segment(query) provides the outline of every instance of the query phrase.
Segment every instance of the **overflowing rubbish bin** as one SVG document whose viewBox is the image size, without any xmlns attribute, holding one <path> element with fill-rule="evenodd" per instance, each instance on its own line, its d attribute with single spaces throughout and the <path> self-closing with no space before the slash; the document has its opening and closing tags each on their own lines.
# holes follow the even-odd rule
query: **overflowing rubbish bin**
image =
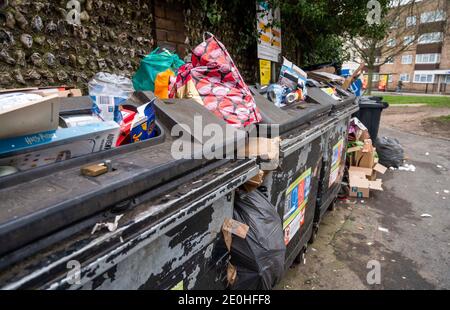
<svg viewBox="0 0 450 310">
<path fill-rule="evenodd" d="M 272 289 L 293 262 L 299 262 L 325 211 L 337 196 L 344 168 L 347 128 L 351 115 L 358 110 L 353 95 L 340 88 L 341 78 L 329 73 L 314 72 L 310 78 L 303 70 L 284 58 L 278 82 L 264 89 L 248 88 L 225 46 L 211 34 L 205 33 L 202 43 L 193 49 L 190 62 L 184 63 L 173 53 L 163 49 L 152 52 L 141 65 L 132 82 L 126 77 L 100 72 L 89 82 L 89 97 L 61 98 L 38 89 L 36 93 L 14 93 L 0 98 L 3 119 L 12 123 L 28 114 L 40 114 L 22 128 L 17 125 L 0 140 L 0 261 L 0 288 L 11 289 Z"/>
<path fill-rule="evenodd" d="M 348 138 L 348 128 L 352 114 L 358 110 L 358 106 L 354 104 L 355 96 L 348 94 L 344 101 L 339 103 L 333 111 L 331 115 L 334 120 L 334 124 L 325 135 L 326 143 L 326 150 L 324 153 L 322 169 L 320 178 L 319 191 L 317 197 L 317 206 L 315 218 L 315 227 L 313 237 L 314 238 L 321 220 L 326 211 L 332 206 L 338 195 L 341 188 L 341 184 L 344 173 Z"/>
<path fill-rule="evenodd" d="M 313 240 L 322 217 L 325 213 L 334 202 L 341 188 L 341 183 L 344 172 L 347 144 L 348 128 L 352 114 L 358 111 L 358 107 L 355 103 L 355 96 L 342 88 L 338 85 L 333 85 L 335 92 L 335 97 L 330 96 L 320 89 L 322 85 L 311 89 L 310 94 L 318 101 L 327 103 L 332 106 L 329 117 L 333 120 L 333 124 L 324 135 L 325 143 L 325 149 L 323 152 L 323 161 L 320 176 L 319 188 L 317 196 L 317 205 L 314 222 Z"/>
<path fill-rule="evenodd" d="M 233 216 L 234 190 L 257 174 L 258 168 L 254 159 L 208 159 L 200 153 L 199 159 L 174 159 L 172 130 L 175 125 L 195 126 L 192 115 L 201 115 L 205 124 L 212 122 L 224 127 L 229 126 L 193 100 L 174 100 L 167 102 L 157 100 L 152 103 L 156 114 L 156 137 L 143 141 L 46 165 L 0 178 L 0 198 L 2 205 L 0 212 L 0 288 L 7 289 L 217 289 L 226 287 L 226 268 L 228 257 L 221 230 L 224 220 Z M 88 108 L 89 97 L 61 99 L 61 114 L 74 115 Z M 106 161 L 110 167 L 107 173 L 96 177 L 80 174 L 80 167 Z M 136 93 L 126 104 L 140 106 L 151 101 L 154 96 L 150 93 Z M 192 153 L 205 151 L 193 133 L 188 141 L 200 148 L 192 147 Z"/>
<path fill-rule="evenodd" d="M 382 111 L 390 106 L 388 103 L 382 101 L 382 97 L 361 97 L 359 101 L 359 111 L 355 115 L 367 128 L 371 137 L 373 141 L 377 140 Z"/>
<path fill-rule="evenodd" d="M 285 270 L 289 268 L 294 261 L 298 260 L 305 249 L 312 234 L 316 204 L 316 200 L 323 158 L 323 154 L 326 150 L 326 142 L 324 136 L 334 124 L 334 120 L 329 115 L 333 106 L 323 100 L 317 102 L 308 87 L 308 96 L 305 102 L 291 104 L 281 109 L 270 102 L 255 89 L 253 89 L 256 102 L 263 119 L 259 127 L 268 126 L 272 128 L 277 127 L 281 141 L 278 166 L 275 170 L 268 172 L 261 188 L 266 194 L 268 198 L 276 208 L 282 220 L 286 247 Z"/>
</svg>

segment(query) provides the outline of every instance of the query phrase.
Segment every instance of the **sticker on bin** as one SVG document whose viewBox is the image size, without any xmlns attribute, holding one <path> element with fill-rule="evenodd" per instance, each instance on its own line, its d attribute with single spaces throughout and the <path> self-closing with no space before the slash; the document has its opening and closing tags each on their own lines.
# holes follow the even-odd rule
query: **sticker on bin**
<svg viewBox="0 0 450 310">
<path fill-rule="evenodd" d="M 284 219 L 283 228 L 285 232 L 285 244 L 288 244 L 293 237 L 300 229 L 304 222 L 304 216 L 307 202 L 310 191 L 311 183 L 311 177 L 312 171 L 310 167 L 294 182 L 290 185 L 286 192 L 285 201 L 285 212 Z"/>
<path fill-rule="evenodd" d="M 331 170 L 329 180 L 329 187 L 330 187 L 335 183 L 338 178 L 340 169 L 344 143 L 343 139 L 341 139 L 333 146 L 332 155 Z"/>
<path fill-rule="evenodd" d="M 304 203 L 301 209 L 298 209 L 294 214 L 295 216 L 291 222 L 291 223 L 286 226 L 284 230 L 284 237 L 285 245 L 286 245 L 292 240 L 295 235 L 299 230 L 304 223 L 305 219 L 306 203 Z"/>
</svg>

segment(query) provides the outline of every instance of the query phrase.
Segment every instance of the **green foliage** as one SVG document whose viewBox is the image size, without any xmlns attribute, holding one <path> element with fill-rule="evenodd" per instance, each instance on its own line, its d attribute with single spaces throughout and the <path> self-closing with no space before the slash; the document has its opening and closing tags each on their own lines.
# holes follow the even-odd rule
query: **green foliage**
<svg viewBox="0 0 450 310">
<path fill-rule="evenodd" d="M 343 46 L 344 36 L 364 36 L 372 38 L 381 38 L 385 36 L 388 27 L 385 22 L 379 25 L 368 25 L 366 18 L 368 12 L 367 1 L 355 0 L 269 0 L 270 7 L 280 7 L 281 17 L 281 23 L 272 25 L 281 27 L 283 55 L 302 66 L 325 62 L 344 62 L 348 57 L 347 53 Z M 209 31 L 215 34 L 227 47 L 240 68 L 244 68 L 243 75 L 247 78 L 256 78 L 256 73 L 254 69 L 257 65 L 255 53 L 258 35 L 256 27 L 256 5 L 254 1 L 227 0 L 184 0 L 191 13 L 186 19 L 192 47 L 200 42 L 203 31 Z M 380 0 L 383 15 L 386 11 L 388 0 Z"/>
<path fill-rule="evenodd" d="M 342 46 L 343 42 L 343 35 L 355 36 L 365 29 L 367 12 L 367 1 L 355 0 L 272 0 L 271 5 L 280 7 L 282 20 L 283 48 L 283 53 L 288 57 L 296 61 L 300 66 L 304 66 L 316 63 L 335 61 L 340 62 L 346 60 L 347 54 Z"/>
<path fill-rule="evenodd" d="M 241 73 L 246 81 L 257 81 L 257 61 L 256 57 L 257 41 L 258 36 L 256 26 L 256 4 L 252 1 L 226 0 L 185 0 L 186 8 L 190 11 L 186 16 L 185 24 L 187 28 L 190 40 L 191 48 L 202 42 L 202 36 L 205 31 L 213 33 L 226 47 L 232 57 L 237 64 Z"/>
<path fill-rule="evenodd" d="M 447 116 L 440 116 L 439 119 L 440 121 L 445 122 L 450 122 L 450 115 L 445 115 Z"/>
</svg>

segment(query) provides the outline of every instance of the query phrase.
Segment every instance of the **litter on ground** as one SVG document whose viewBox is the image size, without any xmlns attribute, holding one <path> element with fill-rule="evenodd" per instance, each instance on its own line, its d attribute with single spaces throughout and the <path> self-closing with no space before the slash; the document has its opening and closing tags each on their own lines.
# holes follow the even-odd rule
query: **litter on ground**
<svg viewBox="0 0 450 310">
<path fill-rule="evenodd" d="M 408 171 L 415 172 L 416 168 L 414 165 L 410 164 L 404 164 L 404 165 L 399 167 L 398 170 L 404 171 Z"/>
<path fill-rule="evenodd" d="M 384 228 L 379 226 L 378 229 L 380 231 L 388 233 L 390 231 L 386 228 Z"/>
</svg>

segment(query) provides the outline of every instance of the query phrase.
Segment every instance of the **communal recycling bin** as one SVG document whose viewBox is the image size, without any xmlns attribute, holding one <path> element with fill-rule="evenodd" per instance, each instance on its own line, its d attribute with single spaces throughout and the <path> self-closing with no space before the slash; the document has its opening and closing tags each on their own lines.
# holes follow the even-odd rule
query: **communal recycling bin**
<svg viewBox="0 0 450 310">
<path fill-rule="evenodd" d="M 369 132 L 370 136 L 373 141 L 376 141 L 378 134 L 381 117 L 381 114 L 383 110 L 389 107 L 389 105 L 387 102 L 383 102 L 381 97 L 370 99 L 373 97 L 365 98 L 363 96 L 359 102 L 359 111 L 355 115 L 367 128 Z"/>
<path fill-rule="evenodd" d="M 348 139 L 348 128 L 352 114 L 358 110 L 358 106 L 355 103 L 355 96 L 337 85 L 332 85 L 336 92 L 335 98 L 331 96 L 318 87 L 314 87 L 310 89 L 309 94 L 315 101 L 326 103 L 331 105 L 332 109 L 329 116 L 332 120 L 333 124 L 323 136 L 325 140 L 325 148 L 323 154 L 323 161 L 320 175 L 319 188 L 317 198 L 317 206 L 314 221 L 314 228 L 311 242 L 314 241 L 320 222 L 325 213 L 333 204 L 339 193 L 344 172 L 346 156 L 345 158 Z M 328 87 L 327 84 L 321 87 Z"/>
<path fill-rule="evenodd" d="M 0 287 L 4 289 L 220 289 L 226 286 L 226 268 L 229 256 L 221 232 L 224 219 L 232 217 L 235 189 L 257 174 L 258 168 L 254 159 L 233 160 L 223 159 L 174 159 L 171 148 L 175 139 L 170 133 L 173 126 L 183 121 L 184 126 L 193 126 L 193 115 L 201 115 L 206 123 L 212 122 L 228 126 L 200 105 L 190 100 L 163 102 L 157 100 L 154 104 L 157 117 L 158 135 L 153 139 L 67 160 L 0 178 L 0 245 Z M 80 167 L 107 159 L 111 161 L 113 170 L 95 178 L 81 175 Z M 89 99 L 83 97 L 62 102 L 63 110 L 73 113 L 89 105 Z M 153 96 L 148 93 L 137 93 L 135 105 L 147 103 Z M 202 146 L 194 134 L 189 142 Z"/>
<path fill-rule="evenodd" d="M 285 271 L 289 268 L 295 260 L 299 260 L 312 235 L 318 187 L 323 155 L 326 150 L 326 141 L 323 137 L 330 129 L 334 121 L 329 115 L 333 106 L 326 102 L 319 102 L 308 96 L 307 102 L 296 103 L 283 108 L 278 108 L 255 90 L 252 89 L 257 104 L 262 116 L 263 120 L 259 127 L 278 127 L 278 134 L 280 138 L 279 166 L 275 170 L 268 172 L 260 189 L 265 192 L 270 201 L 276 208 L 282 220 L 286 247 Z"/>
</svg>

